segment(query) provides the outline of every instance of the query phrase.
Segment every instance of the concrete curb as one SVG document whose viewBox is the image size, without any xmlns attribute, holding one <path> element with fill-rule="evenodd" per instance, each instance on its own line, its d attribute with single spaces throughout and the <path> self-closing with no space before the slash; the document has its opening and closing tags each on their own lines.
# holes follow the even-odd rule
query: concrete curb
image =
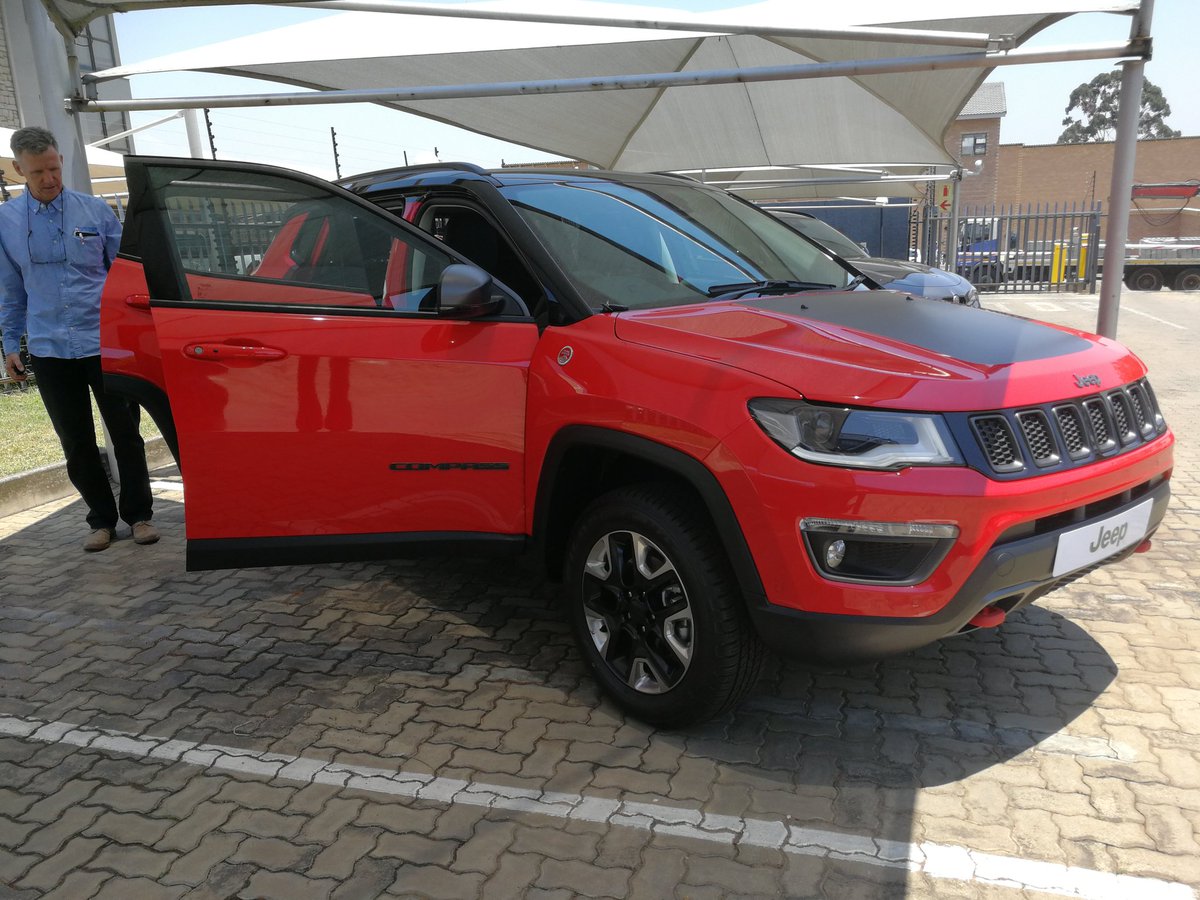
<svg viewBox="0 0 1200 900">
<path fill-rule="evenodd" d="M 11 515 L 51 501 L 71 496 L 75 491 L 67 476 L 65 462 L 9 476 L 0 479 L 0 517 Z M 148 467 L 151 471 L 160 467 L 174 464 L 174 459 L 161 436 L 145 440 Z"/>
</svg>

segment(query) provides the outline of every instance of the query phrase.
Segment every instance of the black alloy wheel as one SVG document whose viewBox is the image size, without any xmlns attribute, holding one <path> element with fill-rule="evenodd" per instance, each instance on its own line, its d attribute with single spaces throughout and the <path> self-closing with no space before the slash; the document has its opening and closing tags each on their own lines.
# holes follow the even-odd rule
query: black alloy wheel
<svg viewBox="0 0 1200 900">
<path fill-rule="evenodd" d="M 595 500 L 575 523 L 566 558 L 565 581 L 570 616 L 580 650 L 602 688 L 624 711 L 651 724 L 673 728 L 704 720 L 732 708 L 756 683 L 766 653 L 753 628 L 727 559 L 703 506 L 685 491 L 649 484 L 620 488 Z"/>
<path fill-rule="evenodd" d="M 583 589 L 583 612 L 593 646 L 612 671 L 632 689 L 640 693 L 661 694 L 676 686 L 690 667 L 695 636 L 690 603 L 674 566 L 660 548 L 644 535 L 629 531 L 605 533 L 593 546 L 586 560 Z"/>
</svg>

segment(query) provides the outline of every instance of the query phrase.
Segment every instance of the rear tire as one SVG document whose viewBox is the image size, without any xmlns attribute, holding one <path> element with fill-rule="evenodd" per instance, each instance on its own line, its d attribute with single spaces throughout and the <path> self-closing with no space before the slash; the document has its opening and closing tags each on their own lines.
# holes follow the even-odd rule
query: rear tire
<svg viewBox="0 0 1200 900">
<path fill-rule="evenodd" d="M 1189 268 L 1181 271 L 1176 276 L 1172 286 L 1175 291 L 1193 291 L 1200 290 L 1200 268 Z"/>
<path fill-rule="evenodd" d="M 1126 276 L 1125 283 L 1131 290 L 1144 291 L 1159 291 L 1163 285 L 1163 277 L 1161 271 L 1155 268 L 1136 268 Z"/>
<path fill-rule="evenodd" d="M 567 552 L 564 579 L 569 615 L 581 652 L 601 687 L 623 710 L 649 724 L 676 728 L 705 720 L 734 707 L 758 680 L 765 652 L 753 629 L 727 558 L 709 522 L 705 509 L 686 493 L 655 485 L 637 485 L 616 490 L 593 501 L 575 524 Z"/>
</svg>

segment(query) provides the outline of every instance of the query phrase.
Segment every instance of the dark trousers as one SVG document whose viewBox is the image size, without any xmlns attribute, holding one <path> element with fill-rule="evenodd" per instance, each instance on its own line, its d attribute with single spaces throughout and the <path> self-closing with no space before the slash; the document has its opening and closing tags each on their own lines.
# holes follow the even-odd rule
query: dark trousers
<svg viewBox="0 0 1200 900">
<path fill-rule="evenodd" d="M 143 441 L 138 430 L 139 408 L 116 395 L 106 395 L 103 389 L 100 357 L 95 356 L 78 359 L 35 357 L 31 359 L 42 399 L 63 449 L 68 476 L 88 507 L 87 522 L 91 528 L 115 528 L 118 520 L 118 508 L 98 449 L 89 395 L 93 394 L 112 443 L 117 462 L 120 484 L 119 518 L 130 524 L 152 518 L 152 497 Z"/>
</svg>

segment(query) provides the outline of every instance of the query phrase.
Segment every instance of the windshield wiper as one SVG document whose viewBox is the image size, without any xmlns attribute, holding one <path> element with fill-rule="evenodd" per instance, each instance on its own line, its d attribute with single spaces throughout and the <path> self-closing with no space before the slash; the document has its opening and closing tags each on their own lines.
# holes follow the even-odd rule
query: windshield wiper
<svg viewBox="0 0 1200 900">
<path fill-rule="evenodd" d="M 814 290 L 833 290 L 837 287 L 832 284 L 790 280 L 763 280 L 710 286 L 706 295 L 711 299 L 729 300 L 754 295 L 789 293 Z"/>
</svg>

